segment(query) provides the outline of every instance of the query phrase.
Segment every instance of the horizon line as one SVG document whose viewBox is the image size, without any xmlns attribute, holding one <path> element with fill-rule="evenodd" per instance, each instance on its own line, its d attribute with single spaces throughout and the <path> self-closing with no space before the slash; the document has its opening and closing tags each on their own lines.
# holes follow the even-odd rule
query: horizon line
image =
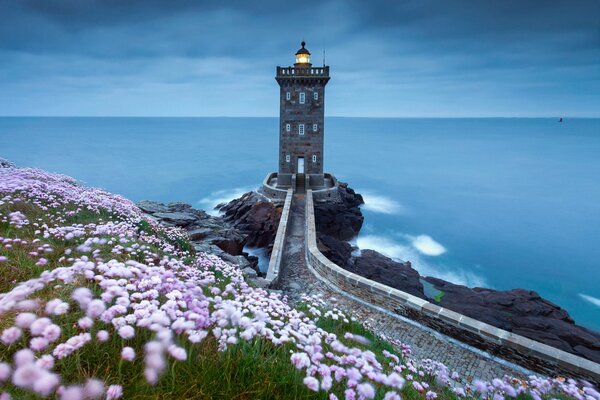
<svg viewBox="0 0 600 400">
<path fill-rule="evenodd" d="M 595 115 L 573 116 L 556 115 L 506 116 L 502 115 L 494 116 L 460 116 L 359 116 L 337 115 L 331 115 L 324 118 L 351 118 L 374 119 L 515 119 L 519 118 L 524 119 L 545 119 L 549 118 L 578 119 L 600 119 L 600 115 L 594 116 Z M 188 116 L 162 115 L 151 116 L 147 115 L 0 115 L 0 118 L 175 118 L 233 118 L 279 118 L 279 116 L 259 116 L 233 115 L 192 115 Z"/>
</svg>

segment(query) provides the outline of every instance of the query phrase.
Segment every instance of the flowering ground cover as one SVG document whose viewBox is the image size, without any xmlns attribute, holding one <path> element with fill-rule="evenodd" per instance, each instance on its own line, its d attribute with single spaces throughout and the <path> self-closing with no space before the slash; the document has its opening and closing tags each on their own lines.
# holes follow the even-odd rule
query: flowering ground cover
<svg viewBox="0 0 600 400">
<path fill-rule="evenodd" d="M 163 227 L 144 218 L 138 208 L 127 199 L 96 189 L 81 186 L 71 178 L 34 169 L 0 168 L 0 400 L 44 397 L 66 399 L 169 398 L 220 398 L 421 399 L 494 398 L 550 399 L 555 398 L 600 399 L 600 395 L 590 384 L 570 379 L 530 377 L 527 381 L 501 376 L 491 382 L 467 381 L 434 360 L 414 360 L 409 346 L 380 337 L 341 310 L 329 307 L 322 299 L 308 298 L 294 309 L 283 296 L 250 286 L 237 268 L 209 254 L 196 254 L 182 231 Z"/>
</svg>

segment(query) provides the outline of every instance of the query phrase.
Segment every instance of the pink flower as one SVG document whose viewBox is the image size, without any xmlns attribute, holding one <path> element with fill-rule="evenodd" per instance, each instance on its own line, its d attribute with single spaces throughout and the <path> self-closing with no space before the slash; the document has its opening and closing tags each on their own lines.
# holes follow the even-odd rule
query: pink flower
<svg viewBox="0 0 600 400">
<path fill-rule="evenodd" d="M 43 334 L 44 329 L 52 323 L 52 321 L 48 318 L 39 318 L 32 322 L 30 326 L 30 330 L 31 334 L 35 336 L 39 336 Z"/>
<path fill-rule="evenodd" d="M 298 353 L 293 353 L 290 358 L 293 365 L 298 369 L 306 368 L 310 366 L 312 364 L 311 363 L 310 359 L 306 353 L 302 352 Z"/>
<path fill-rule="evenodd" d="M 436 393 L 432 391 L 428 391 L 425 396 L 427 400 L 433 400 L 437 398 L 437 393 Z"/>
<path fill-rule="evenodd" d="M 39 378 L 33 383 L 33 390 L 40 395 L 45 397 L 50 395 L 59 384 L 60 382 L 58 375 L 48 372 L 45 370 L 41 370 Z"/>
<path fill-rule="evenodd" d="M 179 361 L 184 361 L 187 359 L 187 355 L 186 350 L 182 348 L 175 345 L 171 345 L 168 349 L 169 354 L 174 358 Z"/>
<path fill-rule="evenodd" d="M 360 398 L 367 399 L 373 399 L 375 396 L 375 391 L 372 385 L 368 383 L 363 383 L 358 385 L 356 389 L 360 397 Z"/>
<path fill-rule="evenodd" d="M 129 325 L 125 325 L 120 328 L 119 327 L 118 333 L 121 338 L 125 339 L 129 339 L 134 337 L 135 336 L 135 332 L 134 328 Z"/>
<path fill-rule="evenodd" d="M 135 358 L 135 352 L 133 348 L 129 347 L 124 347 L 121 352 L 121 358 L 127 361 L 133 361 Z"/>
<path fill-rule="evenodd" d="M 1 383 L 9 379 L 11 375 L 11 368 L 9 364 L 8 363 L 0 362 L 0 383 Z"/>
<path fill-rule="evenodd" d="M 78 320 L 78 325 L 81 329 L 86 330 L 90 329 L 93 325 L 93 321 L 91 318 L 87 317 L 83 317 Z"/>
<path fill-rule="evenodd" d="M 49 342 L 53 342 L 57 340 L 60 337 L 61 333 L 61 328 L 57 325 L 53 324 L 49 324 L 51 325 L 46 326 L 43 331 L 43 337 L 47 339 Z"/>
<path fill-rule="evenodd" d="M 0 262 L 4 262 L 7 261 L 8 258 L 5 256 L 0 256 Z"/>
<path fill-rule="evenodd" d="M 398 393 L 391 391 L 386 393 L 383 400 L 402 400 L 402 398 Z"/>
<path fill-rule="evenodd" d="M 48 264 L 48 260 L 42 257 L 43 258 L 40 258 L 36 264 L 36 265 L 40 266 L 44 266 Z"/>
<path fill-rule="evenodd" d="M 61 394 L 60 395 L 60 399 L 63 400 L 79 400 L 83 399 L 83 394 L 84 396 L 83 389 L 79 386 L 71 386 L 63 389 Z"/>
<path fill-rule="evenodd" d="M 97 379 L 88 379 L 85 385 L 83 390 L 85 399 L 97 399 L 101 398 L 104 394 L 105 388 L 103 382 Z"/>
<path fill-rule="evenodd" d="M 96 318 L 100 316 L 106 309 L 105 303 L 101 300 L 100 299 L 97 299 L 90 301 L 87 307 L 86 313 L 88 317 L 92 318 Z"/>
<path fill-rule="evenodd" d="M 356 396 L 356 392 L 352 389 L 348 388 L 350 389 L 346 389 L 344 393 L 345 395 L 345 399 L 348 400 L 355 400 Z"/>
<path fill-rule="evenodd" d="M 394 372 L 390 374 L 387 378 L 387 385 L 391 386 L 395 388 L 400 389 L 404 386 L 405 382 L 404 378 L 403 378 L 398 374 Z"/>
<path fill-rule="evenodd" d="M 106 399 L 109 400 L 117 399 L 121 397 L 122 397 L 123 393 L 122 386 L 120 385 L 110 385 L 107 390 L 106 395 Z"/>
<path fill-rule="evenodd" d="M 319 391 L 319 382 L 316 378 L 308 376 L 304 378 L 303 383 L 311 390 L 317 392 Z"/>
<path fill-rule="evenodd" d="M 37 318 L 36 314 L 25 312 L 18 314 L 15 319 L 15 325 L 23 329 L 29 329 L 31 325 Z"/>
<path fill-rule="evenodd" d="M 23 349 L 16 352 L 13 357 L 14 359 L 15 365 L 18 367 L 24 366 L 24 365 L 33 363 L 35 359 L 34 353 L 31 350 L 27 349 Z"/>
<path fill-rule="evenodd" d="M 4 330 L 0 338 L 0 341 L 6 345 L 10 345 L 14 343 L 21 337 L 22 333 L 21 329 L 17 327 L 11 327 Z"/>
<path fill-rule="evenodd" d="M 97 332 L 96 337 L 98 341 L 102 342 L 106 342 L 109 338 L 109 333 L 105 330 L 101 330 Z"/>
<path fill-rule="evenodd" d="M 51 355 L 47 354 L 41 357 L 36 361 L 36 365 L 41 368 L 47 370 L 51 370 L 54 366 L 54 359 Z"/>
<path fill-rule="evenodd" d="M 74 300 L 79 304 L 82 309 L 86 309 L 89 304 L 92 301 L 93 295 L 90 289 L 83 287 L 81 287 L 74 290 L 71 297 Z"/>
<path fill-rule="evenodd" d="M 49 344 L 48 340 L 42 337 L 35 337 L 31 339 L 30 344 L 30 349 L 36 352 L 42 351 L 43 350 L 47 348 Z"/>
<path fill-rule="evenodd" d="M 32 388 L 34 384 L 41 376 L 42 372 L 46 372 L 32 363 L 28 363 L 18 367 L 13 374 L 12 379 L 13 384 L 19 387 L 24 388 Z"/>
</svg>

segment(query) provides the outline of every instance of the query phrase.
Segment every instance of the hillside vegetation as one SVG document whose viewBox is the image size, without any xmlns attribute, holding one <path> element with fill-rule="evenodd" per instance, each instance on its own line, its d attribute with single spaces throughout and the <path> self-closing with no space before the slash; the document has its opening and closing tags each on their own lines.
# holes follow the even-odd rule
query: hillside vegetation
<svg viewBox="0 0 600 400">
<path fill-rule="evenodd" d="M 409 347 L 378 336 L 340 310 L 330 307 L 320 299 L 308 298 L 296 310 L 288 305 L 284 296 L 249 286 L 238 269 L 209 254 L 196 254 L 183 232 L 144 219 L 139 209 L 129 200 L 97 189 L 84 187 L 71 178 L 34 169 L 0 167 L 0 399 L 57 398 L 64 399 L 171 398 L 192 399 L 229 398 L 410 399 L 502 398 L 543 399 L 557 398 L 600 399 L 600 394 L 587 383 L 563 378 L 551 379 L 532 377 L 526 381 L 500 376 L 492 382 L 468 382 L 433 360 L 412 360 Z"/>
</svg>

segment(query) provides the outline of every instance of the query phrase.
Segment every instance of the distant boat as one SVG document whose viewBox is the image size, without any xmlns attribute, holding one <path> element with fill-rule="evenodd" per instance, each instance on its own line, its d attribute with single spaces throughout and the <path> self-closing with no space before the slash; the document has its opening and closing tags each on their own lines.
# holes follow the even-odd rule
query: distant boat
<svg viewBox="0 0 600 400">
<path fill-rule="evenodd" d="M 563 122 L 563 118 L 561 117 L 560 117 L 558 122 L 562 123 Z"/>
</svg>

